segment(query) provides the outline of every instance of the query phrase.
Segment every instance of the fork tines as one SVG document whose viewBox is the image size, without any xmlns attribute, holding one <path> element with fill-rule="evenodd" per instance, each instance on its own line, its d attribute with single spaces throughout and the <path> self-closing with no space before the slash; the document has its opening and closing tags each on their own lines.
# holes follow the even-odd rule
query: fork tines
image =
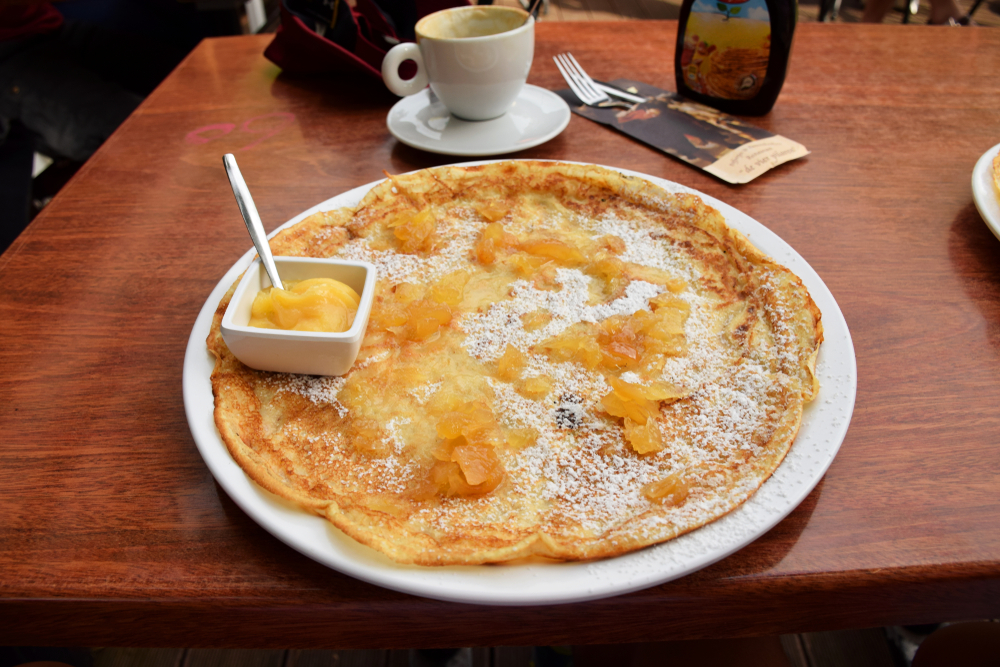
<svg viewBox="0 0 1000 667">
<path fill-rule="evenodd" d="M 554 56 L 554 61 L 573 93 L 585 104 L 594 105 L 611 100 L 607 94 L 597 88 L 594 83 L 570 53 Z"/>
</svg>

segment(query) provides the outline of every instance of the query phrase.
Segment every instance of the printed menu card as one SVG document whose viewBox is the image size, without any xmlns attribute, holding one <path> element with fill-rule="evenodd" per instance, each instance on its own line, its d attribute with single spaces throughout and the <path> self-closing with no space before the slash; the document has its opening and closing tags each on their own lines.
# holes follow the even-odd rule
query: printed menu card
<svg viewBox="0 0 1000 667">
<path fill-rule="evenodd" d="M 646 84 L 625 79 L 619 79 L 608 83 L 618 88 L 647 98 L 646 103 L 598 107 L 583 105 L 570 90 L 557 91 L 577 114 L 613 128 L 732 184 L 746 183 L 780 164 L 808 155 L 809 151 L 802 145 L 790 139 L 767 131 L 710 107 L 690 101 L 676 94 Z"/>
</svg>

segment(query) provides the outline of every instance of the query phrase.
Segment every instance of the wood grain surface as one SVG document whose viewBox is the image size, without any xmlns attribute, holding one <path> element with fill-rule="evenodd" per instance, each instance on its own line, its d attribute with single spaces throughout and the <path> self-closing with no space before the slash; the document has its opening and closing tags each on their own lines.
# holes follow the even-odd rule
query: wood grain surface
<svg viewBox="0 0 1000 667">
<path fill-rule="evenodd" d="M 221 154 L 235 152 L 268 230 L 337 193 L 397 172 L 456 161 L 402 146 L 386 131 L 385 118 L 395 99 L 370 80 L 287 78 L 261 56 L 269 37 L 222 38 L 204 41 L 83 168 L 0 260 L 0 643 L 27 645 L 355 648 L 607 643 L 770 634 L 1000 616 L 1000 248 L 971 201 L 970 176 L 977 158 L 1000 140 L 1000 31 L 990 29 L 806 24 L 798 28 L 788 79 L 774 111 L 754 123 L 805 144 L 813 153 L 743 186 L 729 186 L 608 129 L 575 116 L 560 137 L 513 157 L 572 159 L 632 169 L 689 185 L 741 209 L 780 235 L 816 269 L 838 301 L 854 336 L 860 379 L 851 429 L 826 477 L 796 511 L 745 550 L 691 576 L 637 593 L 581 604 L 520 608 L 494 608 L 431 601 L 371 586 L 320 565 L 272 538 L 224 494 L 199 456 L 185 419 L 181 390 L 182 360 L 195 317 L 215 283 L 250 245 L 221 165 Z M 672 56 L 676 22 L 539 23 L 531 83 L 551 89 L 564 87 L 550 57 L 569 50 L 598 78 L 630 77 L 673 90 Z"/>
</svg>

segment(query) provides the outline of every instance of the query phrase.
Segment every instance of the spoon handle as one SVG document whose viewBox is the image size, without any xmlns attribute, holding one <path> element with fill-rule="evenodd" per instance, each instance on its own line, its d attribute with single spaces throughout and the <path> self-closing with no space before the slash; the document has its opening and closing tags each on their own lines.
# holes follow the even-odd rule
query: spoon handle
<svg viewBox="0 0 1000 667">
<path fill-rule="evenodd" d="M 248 188 L 243 178 L 233 154 L 226 154 L 223 159 L 225 168 L 228 176 L 237 202 L 248 231 L 273 287 L 283 289 L 270 249 L 268 241 L 260 218 Z"/>
</svg>

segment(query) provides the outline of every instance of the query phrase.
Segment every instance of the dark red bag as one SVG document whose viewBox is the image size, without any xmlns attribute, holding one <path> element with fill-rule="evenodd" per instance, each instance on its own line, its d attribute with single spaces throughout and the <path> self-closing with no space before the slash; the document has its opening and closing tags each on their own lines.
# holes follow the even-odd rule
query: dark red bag
<svg viewBox="0 0 1000 667">
<path fill-rule="evenodd" d="M 397 43 L 414 40 L 413 32 L 416 21 L 428 14 L 452 7 L 469 5 L 468 0 L 378 0 L 357 0 L 355 7 L 350 7 L 345 0 L 281 0 L 281 23 L 273 40 L 264 52 L 266 57 L 290 74 L 347 73 L 364 73 L 381 79 L 381 62 L 386 52 Z"/>
</svg>

